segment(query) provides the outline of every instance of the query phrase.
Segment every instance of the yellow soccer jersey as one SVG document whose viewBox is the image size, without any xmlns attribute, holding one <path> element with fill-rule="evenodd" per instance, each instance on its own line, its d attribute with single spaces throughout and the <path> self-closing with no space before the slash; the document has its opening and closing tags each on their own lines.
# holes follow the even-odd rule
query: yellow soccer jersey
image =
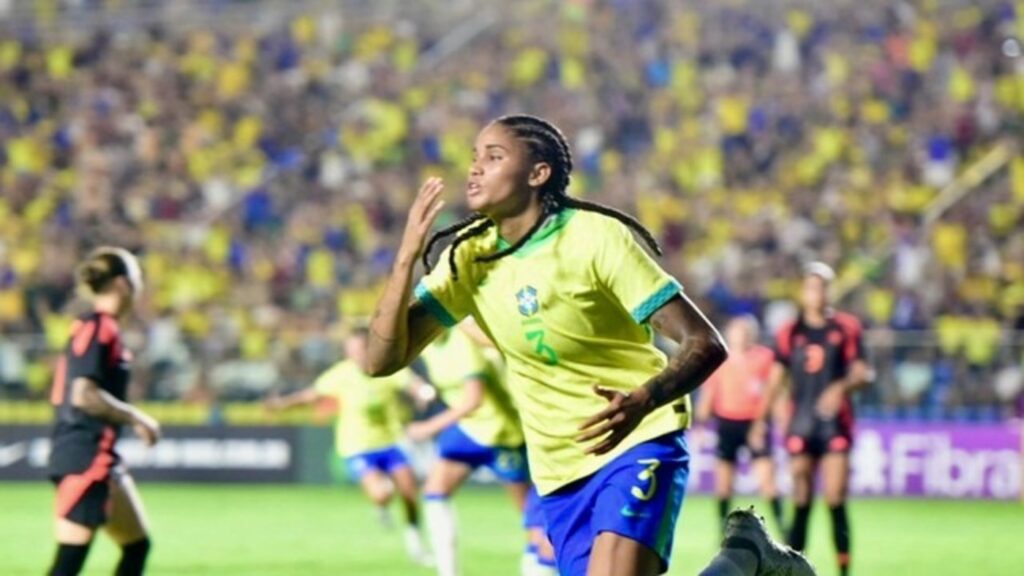
<svg viewBox="0 0 1024 576">
<path fill-rule="evenodd" d="M 480 379 L 485 385 L 482 401 L 479 407 L 459 421 L 459 425 L 466 434 L 479 444 L 486 446 L 516 447 L 522 445 L 524 441 L 519 420 L 507 391 L 502 387 L 498 370 L 484 355 L 483 350 L 459 329 L 454 328 L 448 331 L 426 349 L 421 356 L 425 363 L 432 382 L 438 389 L 443 400 L 450 406 L 455 406 L 462 402 L 466 380 L 475 377 Z"/>
<path fill-rule="evenodd" d="M 645 323 L 651 314 L 681 291 L 681 285 L 658 266 L 638 244 L 627 227 L 614 219 L 590 212 L 566 210 L 551 219 L 531 240 L 513 255 L 490 263 L 475 262 L 477 256 L 489 254 L 505 244 L 493 229 L 460 245 L 456 255 L 459 268 L 459 280 L 452 279 L 446 253 L 441 256 L 439 266 L 419 283 L 414 294 L 443 324 L 451 326 L 471 314 L 499 347 L 507 361 L 506 382 L 518 409 L 528 448 L 532 476 L 542 495 L 594 472 L 632 446 L 689 425 L 689 398 L 652 412 L 613 452 L 600 456 L 587 455 L 575 438 L 583 421 L 605 408 L 608 402 L 591 391 L 595 384 L 628 393 L 665 369 L 667 358 L 654 347 L 652 330 Z"/>
<path fill-rule="evenodd" d="M 337 400 L 339 412 L 335 427 L 335 446 L 339 456 L 349 457 L 366 452 L 377 450 L 396 444 L 401 436 L 402 426 L 401 418 L 402 408 L 397 394 L 411 382 L 412 374 L 407 369 L 385 378 L 373 378 L 367 375 L 352 361 L 345 360 L 336 364 L 321 375 L 314 383 L 314 388 L 318 394 Z"/>
</svg>

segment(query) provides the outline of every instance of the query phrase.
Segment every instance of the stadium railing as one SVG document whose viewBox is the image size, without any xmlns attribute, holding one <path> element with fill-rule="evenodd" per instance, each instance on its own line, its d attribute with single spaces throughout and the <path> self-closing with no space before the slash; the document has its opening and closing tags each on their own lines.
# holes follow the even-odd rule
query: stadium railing
<svg viewBox="0 0 1024 576">
<path fill-rule="evenodd" d="M 1005 331 L 987 336 L 975 336 L 969 331 L 957 331 L 952 338 L 935 331 L 908 331 L 876 330 L 865 332 L 865 349 L 874 374 L 874 384 L 856 399 L 858 410 L 863 417 L 887 420 L 916 420 L 995 421 L 1020 416 L 1024 399 L 1024 332 Z M 147 402 L 170 422 L 193 423 L 214 421 L 245 424 L 278 422 L 261 412 L 258 401 L 275 390 L 305 386 L 321 370 L 334 361 L 332 345 L 323 345 L 319 356 L 307 356 L 303 363 L 283 365 L 268 358 L 244 359 L 230 353 L 198 369 L 202 342 L 179 346 L 176 354 L 156 354 L 143 348 L 136 354 L 137 401 Z M 44 401 L 49 387 L 54 353 L 42 336 L 5 336 L 0 338 L 0 421 L 40 421 L 50 417 Z M 283 421 L 300 423 L 305 416 L 292 414 Z M 23 406 L 12 413 L 11 402 Z M 200 395 L 195 387 L 200 381 L 203 389 Z M 324 338 L 320 333 L 309 338 Z"/>
</svg>

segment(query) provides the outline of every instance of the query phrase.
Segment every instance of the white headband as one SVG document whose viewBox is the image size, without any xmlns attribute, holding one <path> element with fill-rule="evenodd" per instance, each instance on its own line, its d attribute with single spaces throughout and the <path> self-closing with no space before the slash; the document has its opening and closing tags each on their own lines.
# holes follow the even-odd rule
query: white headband
<svg viewBox="0 0 1024 576">
<path fill-rule="evenodd" d="M 121 259 L 125 267 L 127 279 L 132 288 L 134 294 L 137 296 L 141 294 L 144 286 L 141 268 L 137 259 L 131 252 L 119 247 L 111 247 L 108 251 Z"/>
<path fill-rule="evenodd" d="M 804 272 L 805 276 L 816 276 L 822 279 L 827 283 L 830 283 L 835 280 L 835 273 L 833 269 L 823 262 L 818 261 L 809 263 L 804 266 Z"/>
</svg>

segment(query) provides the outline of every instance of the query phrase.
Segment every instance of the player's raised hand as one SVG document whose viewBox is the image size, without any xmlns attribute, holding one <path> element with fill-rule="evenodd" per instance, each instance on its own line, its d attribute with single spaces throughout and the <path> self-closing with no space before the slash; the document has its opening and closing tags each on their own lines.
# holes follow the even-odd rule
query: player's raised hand
<svg viewBox="0 0 1024 576">
<path fill-rule="evenodd" d="M 594 392 L 608 401 L 608 407 L 591 417 L 580 426 L 580 433 L 576 438 L 577 442 L 584 443 L 603 437 L 598 443 L 586 449 L 585 453 L 598 455 L 607 453 L 612 450 L 633 431 L 650 411 L 646 397 L 646 389 L 640 388 L 629 394 L 594 385 Z"/>
<path fill-rule="evenodd" d="M 417 259 L 424 249 L 426 241 L 433 224 L 444 205 L 444 201 L 440 197 L 444 187 L 442 179 L 437 177 L 431 177 L 426 180 L 421 187 L 411 207 L 402 239 L 400 253 Z"/>
</svg>

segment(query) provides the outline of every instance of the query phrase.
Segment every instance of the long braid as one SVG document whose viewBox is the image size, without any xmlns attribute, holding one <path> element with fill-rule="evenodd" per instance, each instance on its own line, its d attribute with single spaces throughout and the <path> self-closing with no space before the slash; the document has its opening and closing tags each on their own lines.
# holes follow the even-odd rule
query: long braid
<svg viewBox="0 0 1024 576">
<path fill-rule="evenodd" d="M 547 195 L 542 197 L 543 206 L 541 215 L 527 232 L 518 241 L 502 250 L 489 255 L 481 256 L 476 258 L 476 262 L 492 262 L 514 253 L 524 245 L 538 230 L 542 228 L 547 221 L 549 216 L 558 212 L 559 206 L 551 200 L 552 196 Z"/>
<path fill-rule="evenodd" d="M 430 261 L 430 256 L 434 247 L 438 242 L 447 237 L 456 234 L 465 228 L 485 217 L 481 214 L 473 214 L 454 224 L 435 233 L 428 242 L 422 256 L 422 262 L 424 267 L 429 274 L 433 267 Z"/>
<path fill-rule="evenodd" d="M 616 219 L 638 233 L 652 251 L 659 256 L 663 256 L 663 251 L 660 245 L 651 232 L 644 227 L 641 223 L 631 216 L 608 206 L 574 198 L 568 196 L 564 196 L 559 200 L 562 206 L 566 207 L 595 212 Z"/>
<path fill-rule="evenodd" d="M 455 256 L 457 247 L 465 241 L 471 238 L 482 234 L 495 225 L 494 221 L 486 218 L 470 227 L 463 233 L 458 235 L 450 247 L 448 257 L 451 274 L 454 280 L 458 280 L 458 270 Z"/>
</svg>

